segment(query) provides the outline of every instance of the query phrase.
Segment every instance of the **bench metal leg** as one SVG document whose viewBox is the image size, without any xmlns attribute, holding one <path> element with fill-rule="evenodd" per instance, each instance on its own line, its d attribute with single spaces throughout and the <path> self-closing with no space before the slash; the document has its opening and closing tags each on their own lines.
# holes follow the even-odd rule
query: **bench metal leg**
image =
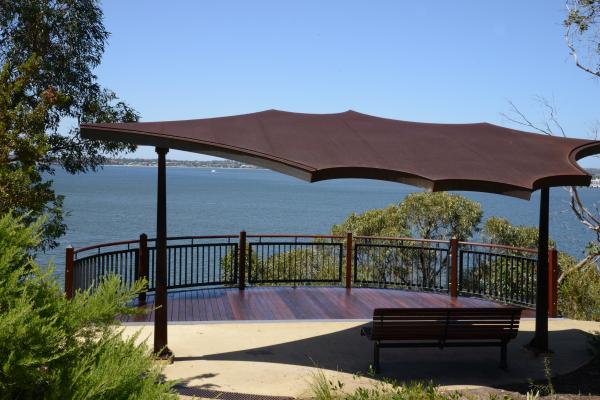
<svg viewBox="0 0 600 400">
<path fill-rule="evenodd" d="M 505 370 L 509 369 L 508 368 L 507 363 L 507 342 L 503 341 L 501 344 L 501 360 L 500 367 Z"/>
<path fill-rule="evenodd" d="M 379 346 L 379 342 L 375 341 L 374 344 L 374 358 L 373 367 L 376 373 L 379 373 L 380 369 L 379 354 L 380 350 Z"/>
</svg>

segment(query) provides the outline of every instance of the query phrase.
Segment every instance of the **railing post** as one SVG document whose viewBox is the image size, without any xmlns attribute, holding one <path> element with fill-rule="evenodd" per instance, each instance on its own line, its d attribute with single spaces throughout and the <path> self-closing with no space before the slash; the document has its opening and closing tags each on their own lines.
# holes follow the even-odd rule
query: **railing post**
<svg viewBox="0 0 600 400">
<path fill-rule="evenodd" d="M 454 236 L 450 241 L 450 250 L 451 266 L 449 287 L 450 291 L 450 297 L 458 297 L 458 239 Z"/>
<path fill-rule="evenodd" d="M 239 277 L 239 290 L 245 290 L 246 266 L 246 231 L 241 231 L 239 235 L 239 259 L 238 263 Z"/>
<path fill-rule="evenodd" d="M 346 253 L 345 276 L 345 285 L 346 289 L 351 289 L 352 285 L 352 273 L 353 251 L 353 236 L 352 232 L 348 232 L 346 239 Z"/>
<path fill-rule="evenodd" d="M 549 270 L 548 276 L 549 280 L 548 289 L 548 317 L 555 318 L 558 314 L 558 256 L 556 248 L 551 248 L 548 254 L 548 266 Z"/>
<path fill-rule="evenodd" d="M 73 296 L 73 291 L 74 281 L 73 283 L 74 276 L 73 272 L 74 264 L 74 248 L 69 245 L 66 249 L 64 282 L 66 298 L 70 300 Z"/>
<path fill-rule="evenodd" d="M 138 279 L 146 279 L 148 285 L 149 285 L 148 275 L 149 271 L 148 256 L 147 239 L 147 235 L 144 233 L 139 236 L 138 264 L 139 270 Z M 139 305 L 145 305 L 146 303 L 147 286 L 145 291 L 139 293 Z"/>
</svg>

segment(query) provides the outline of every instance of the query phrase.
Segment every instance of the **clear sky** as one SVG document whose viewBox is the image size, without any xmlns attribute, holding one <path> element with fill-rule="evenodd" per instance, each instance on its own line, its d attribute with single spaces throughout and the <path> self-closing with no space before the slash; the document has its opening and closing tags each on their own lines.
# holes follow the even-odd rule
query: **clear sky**
<svg viewBox="0 0 600 400">
<path fill-rule="evenodd" d="M 350 109 L 378 116 L 415 121 L 461 123 L 482 121 L 511 126 L 500 114 L 509 110 L 507 101 L 512 100 L 535 121 L 540 121 L 542 112 L 534 97 L 545 96 L 557 105 L 562 123 L 572 137 L 590 137 L 590 128 L 599 118 L 600 83 L 575 67 L 564 42 L 562 22 L 565 12 L 564 0 L 464 1 L 258 1 L 178 1 L 106 0 L 102 3 L 107 29 L 112 33 L 102 63 L 97 72 L 100 82 L 117 93 L 141 113 L 143 121 L 202 118 L 252 112 L 273 108 L 291 111 L 317 113 L 338 112 Z M 173 151 L 168 156 L 173 159 L 208 159 L 202 155 Z M 155 157 L 154 149 L 142 146 L 133 156 Z M 600 167 L 600 159 L 585 159 L 582 165 Z"/>
</svg>

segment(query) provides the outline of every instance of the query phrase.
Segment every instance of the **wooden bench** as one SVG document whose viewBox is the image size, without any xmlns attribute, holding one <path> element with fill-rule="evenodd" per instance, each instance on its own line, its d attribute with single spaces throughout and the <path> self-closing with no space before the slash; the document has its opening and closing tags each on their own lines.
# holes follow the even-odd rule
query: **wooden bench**
<svg viewBox="0 0 600 400">
<path fill-rule="evenodd" d="M 442 349 L 448 346 L 460 347 L 481 346 L 499 346 L 501 350 L 501 368 L 507 369 L 507 343 L 517 336 L 522 308 L 513 307 L 499 307 L 495 308 L 379 308 L 374 310 L 372 326 L 362 328 L 361 334 L 374 342 L 374 370 L 379 373 L 379 348 L 406 347 L 438 347 Z"/>
</svg>

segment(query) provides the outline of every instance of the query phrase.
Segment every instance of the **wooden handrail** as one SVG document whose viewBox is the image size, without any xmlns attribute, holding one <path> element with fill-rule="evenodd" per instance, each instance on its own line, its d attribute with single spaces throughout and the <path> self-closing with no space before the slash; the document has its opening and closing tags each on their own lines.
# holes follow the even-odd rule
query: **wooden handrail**
<svg viewBox="0 0 600 400">
<path fill-rule="evenodd" d="M 238 238 L 238 235 L 195 235 L 193 236 L 179 236 L 167 237 L 167 240 L 179 240 L 200 239 L 231 239 Z M 156 241 L 156 238 L 149 238 L 148 241 Z"/>
<path fill-rule="evenodd" d="M 537 249 L 519 247 L 515 247 L 507 245 L 495 244 L 488 243 L 470 242 L 459 242 L 459 245 L 474 246 L 482 247 L 495 248 L 515 251 L 522 252 L 533 253 L 537 253 Z"/>
<path fill-rule="evenodd" d="M 427 243 L 441 243 L 448 244 L 449 242 L 448 240 L 430 239 L 417 238 L 405 237 L 397 237 L 375 236 L 353 236 L 357 240 L 378 240 L 401 241 L 407 241 Z"/>
<path fill-rule="evenodd" d="M 344 239 L 346 236 L 338 235 L 331 235 L 309 234 L 254 234 L 250 235 L 247 235 L 247 238 L 304 238 L 325 239 Z"/>
<path fill-rule="evenodd" d="M 127 241 L 122 241 L 105 243 L 93 245 L 88 246 L 76 249 L 73 250 L 74 254 L 76 254 L 80 252 L 87 251 L 100 248 L 114 246 L 130 244 L 139 243 L 139 240 L 125 240 Z"/>
<path fill-rule="evenodd" d="M 248 234 L 246 238 L 285 238 L 330 239 L 345 239 L 345 236 L 341 235 L 302 234 Z M 427 243 L 449 243 L 449 240 L 428 239 L 405 237 L 369 236 L 354 236 L 353 240 L 378 240 L 401 241 L 407 241 Z M 510 246 L 497 244 L 461 241 L 458 245 L 493 248 L 530 253 L 537 253 L 537 249 Z M 139 240 L 124 240 L 93 245 L 77 248 L 73 250 L 74 254 L 86 251 L 107 247 L 132 244 L 139 244 Z M 193 235 L 191 236 L 178 236 L 168 237 L 167 240 L 215 239 L 237 239 L 240 235 Z M 156 238 L 148 238 L 147 242 L 155 242 Z"/>
<path fill-rule="evenodd" d="M 126 241 L 121 241 L 104 243 L 100 244 L 92 245 L 80 248 L 74 249 L 74 254 L 81 252 L 107 247 L 123 245 L 139 243 L 139 240 L 124 240 Z M 199 239 L 229 239 L 238 238 L 238 235 L 201 235 L 199 236 L 183 236 L 167 237 L 167 240 L 176 240 Z M 147 238 L 147 242 L 155 242 L 157 238 Z"/>
</svg>

